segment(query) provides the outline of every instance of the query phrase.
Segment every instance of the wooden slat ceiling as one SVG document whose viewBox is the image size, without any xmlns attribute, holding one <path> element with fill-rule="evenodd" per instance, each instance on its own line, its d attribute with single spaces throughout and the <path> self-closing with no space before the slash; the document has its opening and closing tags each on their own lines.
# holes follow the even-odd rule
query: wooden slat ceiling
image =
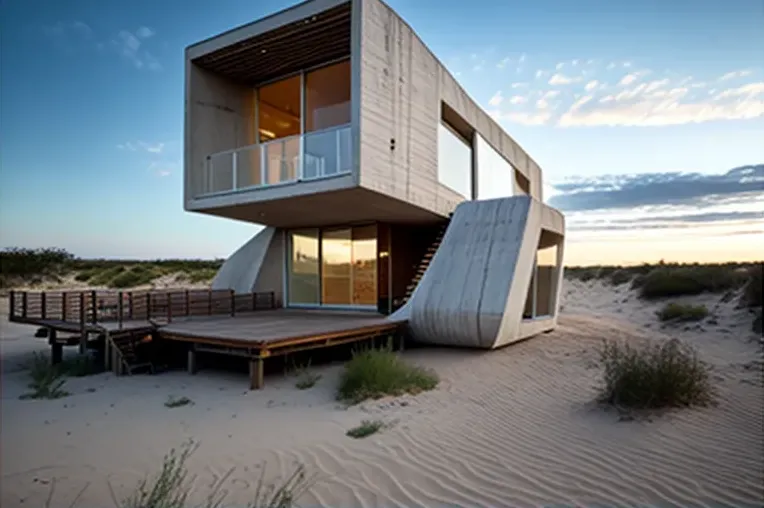
<svg viewBox="0 0 764 508">
<path fill-rule="evenodd" d="M 195 64 L 214 73 L 248 85 L 256 85 L 295 72 L 350 55 L 351 23 L 351 5 L 349 2 L 313 16 L 300 20 L 204 55 L 194 60 Z"/>
</svg>

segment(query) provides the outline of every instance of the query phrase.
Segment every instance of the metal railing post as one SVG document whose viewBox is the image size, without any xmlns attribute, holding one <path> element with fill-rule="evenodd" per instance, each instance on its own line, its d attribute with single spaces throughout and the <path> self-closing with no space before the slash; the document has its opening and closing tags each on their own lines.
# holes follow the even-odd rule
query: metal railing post
<svg viewBox="0 0 764 508">
<path fill-rule="evenodd" d="M 232 154 L 232 190 L 236 190 L 238 186 L 237 185 L 237 175 L 238 155 L 238 151 L 234 151 Z"/>
</svg>

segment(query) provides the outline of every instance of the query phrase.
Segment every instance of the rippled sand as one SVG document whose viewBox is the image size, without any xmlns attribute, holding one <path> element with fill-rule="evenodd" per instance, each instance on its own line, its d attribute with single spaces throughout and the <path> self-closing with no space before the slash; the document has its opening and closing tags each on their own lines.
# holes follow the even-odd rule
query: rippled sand
<svg viewBox="0 0 764 508">
<path fill-rule="evenodd" d="M 569 505 L 754 506 L 764 502 L 764 397 L 759 348 L 746 312 L 718 302 L 718 296 L 702 297 L 717 314 L 718 325 L 661 328 L 654 316 L 655 305 L 640 302 L 625 289 L 573 282 L 566 284 L 565 308 L 557 331 L 493 352 L 435 349 L 407 351 L 407 359 L 435 369 L 443 380 L 436 390 L 416 396 L 371 402 L 345 410 L 332 399 L 341 366 L 319 367 L 322 377 L 314 389 L 295 390 L 293 379 L 270 376 L 263 391 L 249 392 L 244 374 L 201 371 L 196 377 L 181 373 L 115 378 L 109 374 L 67 381 L 72 396 L 54 401 L 19 401 L 27 380 L 23 372 L 5 372 L 2 389 L 2 507 L 43 505 L 55 480 L 54 506 L 67 506 L 84 486 L 80 506 L 111 506 L 110 483 L 119 497 L 147 472 L 156 471 L 168 449 L 192 437 L 201 444 L 189 463 L 199 492 L 234 466 L 229 501 L 243 504 L 260 474 L 258 465 L 267 462 L 266 478 L 287 474 L 299 462 L 319 479 L 300 501 L 302 506 L 536 506 L 565 503 Z M 624 338 L 635 341 L 678 336 L 694 343 L 713 367 L 720 400 L 715 407 L 669 412 L 646 419 L 626 420 L 593 404 L 598 380 L 596 348 L 602 339 Z M 29 345 L 33 329 L 3 329 L 3 361 L 7 366 L 11 353 Z M 364 419 L 380 419 L 392 426 L 364 440 L 349 439 L 344 432 Z M 169 395 L 189 396 L 196 404 L 170 410 L 163 405 Z"/>
</svg>

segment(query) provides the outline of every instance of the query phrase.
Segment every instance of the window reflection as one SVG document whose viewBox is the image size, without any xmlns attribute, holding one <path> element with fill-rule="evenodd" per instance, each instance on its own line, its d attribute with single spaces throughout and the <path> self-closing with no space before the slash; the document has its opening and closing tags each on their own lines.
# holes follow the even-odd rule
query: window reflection
<svg viewBox="0 0 764 508">
<path fill-rule="evenodd" d="M 472 197 L 472 147 L 444 123 L 440 123 L 438 129 L 438 178 L 440 182 L 468 199 Z"/>
</svg>

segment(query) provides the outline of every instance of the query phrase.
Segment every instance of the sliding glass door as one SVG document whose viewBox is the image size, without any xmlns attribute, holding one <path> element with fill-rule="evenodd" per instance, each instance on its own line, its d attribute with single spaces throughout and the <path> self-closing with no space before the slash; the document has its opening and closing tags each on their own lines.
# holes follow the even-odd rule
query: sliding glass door
<svg viewBox="0 0 764 508">
<path fill-rule="evenodd" d="M 377 247 L 377 225 L 372 225 L 347 227 L 289 231 L 289 247 L 287 274 L 287 298 L 290 305 L 305 306 L 366 307 L 376 307 L 378 298 Z"/>
</svg>

